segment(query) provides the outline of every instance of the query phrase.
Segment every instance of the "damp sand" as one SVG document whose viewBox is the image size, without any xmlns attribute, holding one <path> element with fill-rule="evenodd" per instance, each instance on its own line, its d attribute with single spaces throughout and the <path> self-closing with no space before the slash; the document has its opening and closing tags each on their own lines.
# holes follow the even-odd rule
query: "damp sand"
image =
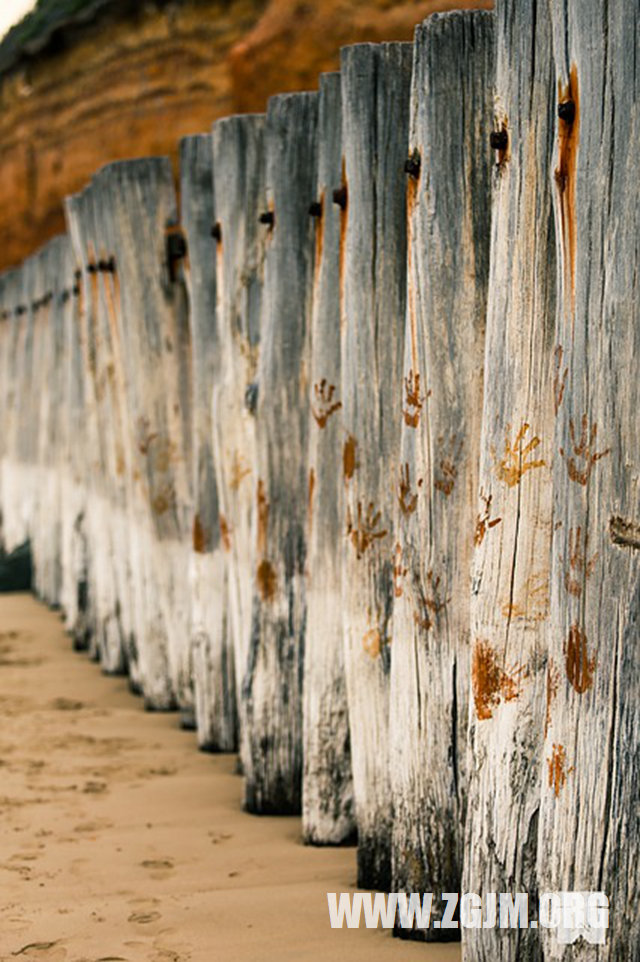
<svg viewBox="0 0 640 962">
<path fill-rule="evenodd" d="M 355 891 L 356 861 L 354 848 L 326 849 L 303 847 L 299 818 L 252 817 L 241 810 L 242 785 L 234 756 L 198 753 L 193 734 L 180 730 L 177 715 L 146 713 L 123 678 L 107 677 L 84 656 L 73 652 L 58 616 L 27 594 L 0 595 L 0 962 L 280 962 L 412 962 L 458 962 L 459 946 L 429 946 L 397 940 L 384 930 L 332 930 L 329 925 L 326 892 Z"/>
</svg>

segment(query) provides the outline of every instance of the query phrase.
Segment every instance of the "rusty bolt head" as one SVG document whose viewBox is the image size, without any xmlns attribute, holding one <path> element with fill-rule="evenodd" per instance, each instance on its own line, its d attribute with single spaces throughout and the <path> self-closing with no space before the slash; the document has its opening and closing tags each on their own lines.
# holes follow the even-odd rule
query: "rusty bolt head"
<svg viewBox="0 0 640 962">
<path fill-rule="evenodd" d="M 97 271 L 97 265 L 94 263 L 89 263 L 87 267 L 87 272 L 90 274 L 95 274 Z"/>
<path fill-rule="evenodd" d="M 259 217 L 259 222 L 264 225 L 268 225 L 269 227 L 273 227 L 275 220 L 275 216 L 273 211 L 266 211 L 261 213 Z"/>
<path fill-rule="evenodd" d="M 498 131 L 492 131 L 490 135 L 490 145 L 493 150 L 500 151 L 506 150 L 508 146 L 508 134 L 505 128 Z"/>
<path fill-rule="evenodd" d="M 311 217 L 318 218 L 322 217 L 322 204 L 317 201 L 313 201 L 309 207 L 308 212 Z"/>
<path fill-rule="evenodd" d="M 187 247 L 186 240 L 182 232 L 176 230 L 167 234 L 167 239 L 166 243 L 167 249 L 167 258 L 171 261 L 175 261 L 185 257 L 187 252 Z"/>
<path fill-rule="evenodd" d="M 340 207 L 340 209 L 344 211 L 346 209 L 347 201 L 347 189 L 346 185 L 342 185 L 342 186 L 333 190 L 332 197 L 334 203 Z"/>
<path fill-rule="evenodd" d="M 220 222 L 216 221 L 213 225 L 211 229 L 211 236 L 216 242 L 220 242 L 222 238 L 222 231 Z"/>
<path fill-rule="evenodd" d="M 575 102 L 572 100 L 568 100 L 558 104 L 558 117 L 568 125 L 572 125 L 575 118 Z"/>
<path fill-rule="evenodd" d="M 412 177 L 417 179 L 420 175 L 421 163 L 420 153 L 415 149 L 409 158 L 405 162 L 404 167 L 404 171 Z"/>
<path fill-rule="evenodd" d="M 72 292 L 75 297 L 78 297 L 80 293 L 80 286 L 77 284 L 75 284 L 72 289 Z"/>
</svg>

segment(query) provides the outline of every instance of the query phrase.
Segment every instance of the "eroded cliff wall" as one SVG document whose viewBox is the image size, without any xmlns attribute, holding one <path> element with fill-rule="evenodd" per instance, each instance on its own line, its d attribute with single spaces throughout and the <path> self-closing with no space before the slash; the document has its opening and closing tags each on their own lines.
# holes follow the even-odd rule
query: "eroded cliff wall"
<svg viewBox="0 0 640 962">
<path fill-rule="evenodd" d="M 318 4 L 295 0 L 182 0 L 170 3 L 125 3 L 115 0 L 99 10 L 92 22 L 71 22 L 55 32 L 36 54 L 27 50 L 0 79 L 0 270 L 17 263 L 64 227 L 63 196 L 80 189 L 101 165 L 117 159 L 168 153 L 176 163 L 178 140 L 186 134 L 207 130 L 215 119 L 228 113 L 264 110 L 268 96 L 286 90 L 316 88 L 319 72 L 337 68 L 340 45 L 366 40 L 411 39 L 415 24 L 435 10 L 491 6 L 490 0 L 422 0 L 397 4 L 384 0 L 324 0 Z"/>
</svg>

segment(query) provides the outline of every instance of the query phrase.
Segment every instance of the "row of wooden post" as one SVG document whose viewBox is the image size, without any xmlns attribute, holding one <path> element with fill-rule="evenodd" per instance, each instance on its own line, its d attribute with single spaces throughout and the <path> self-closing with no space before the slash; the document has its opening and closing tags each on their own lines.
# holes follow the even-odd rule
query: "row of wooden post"
<svg viewBox="0 0 640 962">
<path fill-rule="evenodd" d="M 67 206 L 68 233 L 0 279 L 1 510 L 4 547 L 32 541 L 37 594 L 63 609 L 69 632 L 109 672 L 126 672 L 150 709 L 178 708 L 204 749 L 239 752 L 249 812 L 301 815 L 307 843 L 344 844 L 357 834 L 359 886 L 409 892 L 519 892 L 605 889 L 613 905 L 608 941 L 572 959 L 632 959 L 640 944 L 638 788 L 639 612 L 639 222 L 640 74 L 631 68 L 640 42 L 640 21 L 627 0 L 498 0 L 496 11 L 434 15 L 416 29 L 415 41 L 344 48 L 339 73 L 322 75 L 318 92 L 275 96 L 265 114 L 229 117 L 181 144 L 179 206 L 167 158 L 109 164 Z M 467 961 L 565 959 L 552 931 L 465 929 Z M 413 928 L 413 938 L 459 937 L 459 930 Z"/>
</svg>

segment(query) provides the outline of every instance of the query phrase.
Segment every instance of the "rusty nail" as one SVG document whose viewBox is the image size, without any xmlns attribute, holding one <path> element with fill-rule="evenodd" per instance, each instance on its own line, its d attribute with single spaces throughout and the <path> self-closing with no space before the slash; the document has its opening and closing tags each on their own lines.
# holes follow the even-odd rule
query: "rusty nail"
<svg viewBox="0 0 640 962">
<path fill-rule="evenodd" d="M 166 258 L 170 282 L 173 283 L 176 281 L 176 262 L 185 257 L 187 253 L 187 245 L 185 237 L 181 230 L 174 229 L 166 235 Z"/>
<path fill-rule="evenodd" d="M 221 242 L 222 234 L 221 225 L 219 221 L 216 221 L 213 225 L 211 229 L 211 235 L 213 239 L 217 242 Z"/>
<path fill-rule="evenodd" d="M 168 260 L 173 261 L 178 260 L 186 256 L 187 248 L 185 237 L 181 231 L 173 231 L 167 234 L 167 254 Z"/>
<path fill-rule="evenodd" d="M 334 203 L 340 207 L 343 212 L 346 208 L 347 202 L 347 189 L 346 185 L 342 185 L 342 186 L 333 190 L 332 197 Z"/>
<path fill-rule="evenodd" d="M 573 124 L 575 117 L 575 102 L 572 100 L 568 100 L 558 104 L 558 117 L 563 121 L 569 125 Z"/>
<path fill-rule="evenodd" d="M 313 201 L 309 207 L 308 212 L 311 217 L 317 218 L 321 217 L 322 213 L 322 204 L 317 201 Z"/>
<path fill-rule="evenodd" d="M 260 214 L 259 219 L 259 223 L 272 227 L 275 220 L 274 211 L 267 211 Z"/>
<path fill-rule="evenodd" d="M 508 145 L 508 135 L 506 129 L 504 128 L 498 131 L 492 131 L 490 135 L 490 145 L 493 150 L 500 151 L 506 150 Z"/>
<path fill-rule="evenodd" d="M 405 162 L 404 169 L 407 174 L 414 178 L 418 178 L 420 174 L 421 164 L 421 159 L 418 151 L 414 150 L 409 158 Z"/>
</svg>

